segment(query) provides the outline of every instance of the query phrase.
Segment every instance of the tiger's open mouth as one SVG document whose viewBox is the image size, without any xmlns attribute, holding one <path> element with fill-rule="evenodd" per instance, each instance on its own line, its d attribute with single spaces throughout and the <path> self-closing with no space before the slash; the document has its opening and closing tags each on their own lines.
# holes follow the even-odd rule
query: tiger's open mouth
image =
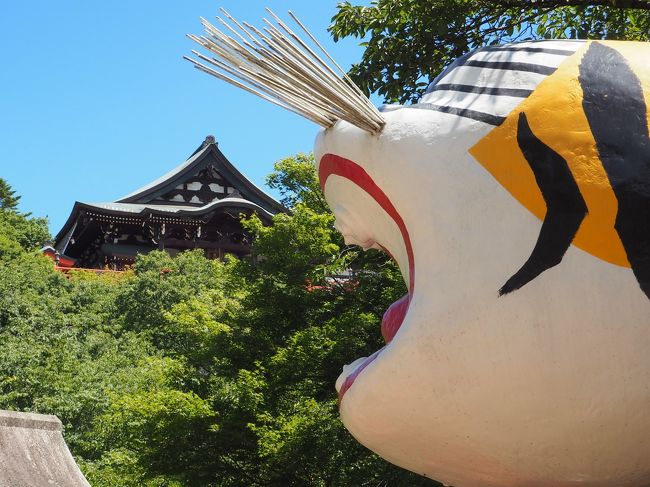
<svg viewBox="0 0 650 487">
<path fill-rule="evenodd" d="M 386 344 L 389 344 L 401 326 L 406 316 L 410 302 L 410 294 L 407 294 L 392 304 L 384 314 L 381 325 L 381 332 Z M 375 360 L 385 347 L 383 347 L 368 357 L 363 357 L 356 360 L 352 363 L 343 367 L 343 371 L 336 382 L 336 388 L 340 402 L 347 391 L 352 385 L 358 376 L 371 362 Z"/>
<path fill-rule="evenodd" d="M 381 327 L 381 333 L 387 345 L 393 340 L 405 320 L 413 294 L 415 279 L 414 256 L 409 234 L 403 219 L 388 197 L 363 168 L 352 161 L 333 154 L 326 154 L 320 159 L 319 170 L 319 176 L 321 187 L 323 191 L 330 176 L 338 176 L 354 184 L 374 200 L 381 210 L 396 227 L 401 237 L 400 243 L 403 247 L 403 258 L 396 256 L 396 249 L 391 247 L 387 242 L 379 241 L 365 239 L 359 244 L 365 247 L 379 247 L 394 258 L 400 267 L 407 283 L 409 292 L 390 306 L 383 316 Z M 337 380 L 336 385 L 340 401 L 366 367 L 376 359 L 385 347 L 367 357 L 363 357 L 356 360 L 351 364 L 344 366 L 343 372 Z"/>
</svg>

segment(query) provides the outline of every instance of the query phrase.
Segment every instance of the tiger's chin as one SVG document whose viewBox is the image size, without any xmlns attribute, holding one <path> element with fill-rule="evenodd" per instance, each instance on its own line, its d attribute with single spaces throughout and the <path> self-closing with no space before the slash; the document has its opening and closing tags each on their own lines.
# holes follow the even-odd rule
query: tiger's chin
<svg viewBox="0 0 650 487">
<path fill-rule="evenodd" d="M 650 390 L 644 385 L 650 383 L 650 337 L 646 330 L 650 307 L 629 269 L 609 264 L 571 246 L 560 265 L 550 269 L 515 292 L 499 297 L 498 288 L 519 268 L 534 246 L 542 222 L 514 200 L 466 151 L 484 132 L 480 125 L 454 120 L 454 138 L 450 138 L 445 114 L 405 109 L 384 113 L 388 123 L 380 136 L 372 136 L 343 122 L 319 134 L 315 151 L 324 192 L 342 231 L 349 239 L 383 248 L 396 259 L 409 290 L 407 301 L 394 315 L 394 332 L 383 349 L 346 367 L 337 382 L 343 424 L 362 444 L 397 465 L 454 486 L 636 486 L 650 483 Z"/>
</svg>

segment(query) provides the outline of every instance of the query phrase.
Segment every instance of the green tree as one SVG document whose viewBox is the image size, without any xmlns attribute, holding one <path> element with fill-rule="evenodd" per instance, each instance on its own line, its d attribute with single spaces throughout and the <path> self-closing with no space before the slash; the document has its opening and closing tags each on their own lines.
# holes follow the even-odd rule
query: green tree
<svg viewBox="0 0 650 487">
<path fill-rule="evenodd" d="M 268 176 L 266 182 L 270 187 L 279 191 L 282 196 L 281 202 L 288 208 L 294 208 L 298 203 L 302 203 L 317 213 L 329 213 L 329 209 L 320 188 L 318 177 L 314 169 L 314 158 L 313 154 L 300 153 L 294 156 L 287 157 L 275 163 L 273 173 Z"/>
<path fill-rule="evenodd" d="M 405 286 L 397 268 L 385 255 L 375 251 L 364 253 L 344 245 L 340 236 L 333 228 L 333 216 L 324 203 L 311 156 L 280 160 L 269 180 L 278 185 L 292 214 L 275 216 L 273 227 L 264 227 L 258 219 L 252 218 L 246 224 L 255 235 L 255 252 L 261 256 L 258 261 L 240 263 L 239 273 L 246 277 L 247 294 L 242 301 L 241 326 L 249 326 L 255 331 L 249 348 L 256 348 L 256 356 L 240 363 L 252 369 L 260 399 L 254 418 L 248 426 L 256 438 L 256 485 L 319 486 L 433 485 L 430 481 L 387 463 L 361 446 L 343 427 L 338 416 L 336 393 L 333 386 L 343 364 L 373 352 L 383 345 L 379 329 L 382 314 L 390 304 L 405 293 Z M 332 277 L 351 266 L 356 270 L 354 290 Z"/>
<path fill-rule="evenodd" d="M 360 62 L 351 67 L 350 75 L 366 93 L 378 92 L 388 103 L 416 102 L 430 81 L 455 59 L 472 50 L 487 45 L 533 39 L 558 38 L 649 40 L 650 36 L 650 2 L 642 0 L 538 0 L 534 2 L 521 0 L 376 0 L 369 6 L 352 4 L 348 1 L 341 3 L 329 29 L 334 39 L 351 36 L 363 39 L 364 53 Z"/>
<path fill-rule="evenodd" d="M 0 178 L 0 209 L 10 210 L 17 211 L 18 203 L 21 197 L 15 194 L 16 193 L 5 179 Z"/>
<path fill-rule="evenodd" d="M 47 221 L 45 218 L 35 218 L 12 210 L 0 209 L 0 254 L 9 250 L 2 250 L 17 244 L 23 250 L 28 251 L 32 251 L 41 247 L 44 243 L 50 239 Z M 13 245 L 8 243 L 13 241 Z"/>
<path fill-rule="evenodd" d="M 273 227 L 265 227 L 255 216 L 244 223 L 255 236 L 255 258 L 222 262 L 207 260 L 200 251 L 184 252 L 173 258 L 161 251 L 140 256 L 132 272 L 98 275 L 83 270 L 61 275 L 48 259 L 17 243 L 22 233 L 6 233 L 6 251 L 0 258 L 0 407 L 57 414 L 64 422 L 66 439 L 87 478 L 97 487 L 159 487 L 212 486 L 216 487 L 319 486 L 433 485 L 429 481 L 389 464 L 356 443 L 339 421 L 334 383 L 343 365 L 382 346 L 379 325 L 383 311 L 405 291 L 398 269 L 376 250 L 366 253 L 345 246 L 333 228 L 333 218 L 319 193 L 311 155 L 281 160 L 270 179 L 286 197 L 292 213 L 276 215 Z M 354 289 L 331 277 L 352 265 L 357 273 Z M 28 217 L 14 212 L 17 223 L 26 224 Z"/>
<path fill-rule="evenodd" d="M 33 218 L 28 214 L 24 214 L 18 211 L 17 206 L 20 198 L 6 181 L 0 177 L 0 258 L 5 257 L 15 258 L 21 249 L 29 251 L 34 250 L 40 246 L 50 238 L 46 218 Z"/>
</svg>

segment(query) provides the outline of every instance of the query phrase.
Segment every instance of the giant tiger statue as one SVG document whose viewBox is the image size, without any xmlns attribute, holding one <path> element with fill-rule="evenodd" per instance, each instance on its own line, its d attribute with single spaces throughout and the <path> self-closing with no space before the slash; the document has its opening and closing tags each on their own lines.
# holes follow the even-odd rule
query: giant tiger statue
<svg viewBox="0 0 650 487">
<path fill-rule="evenodd" d="M 263 82 L 254 85 L 279 103 L 326 126 L 316 138 L 315 153 L 322 188 L 346 242 L 386 251 L 398 262 L 409 292 L 386 312 L 382 325 L 384 348 L 345 367 L 337 383 L 342 421 L 352 434 L 363 444 L 391 462 L 456 487 L 544 487 L 587 486 L 640 487 L 650 485 L 650 149 L 648 104 L 650 100 L 650 44 L 600 41 L 542 41 L 482 48 L 457 60 L 433 81 L 418 105 L 385 107 L 380 113 L 369 113 L 358 102 L 349 102 L 354 108 L 325 111 L 323 99 L 303 88 L 303 97 L 291 98 L 291 90 L 271 92 Z M 278 48 L 270 61 L 279 65 L 279 57 L 301 59 Z M 219 54 L 206 37 L 194 39 Z M 200 69 L 216 75 L 212 67 L 197 63 Z M 289 40 L 294 32 L 279 21 Z"/>
</svg>

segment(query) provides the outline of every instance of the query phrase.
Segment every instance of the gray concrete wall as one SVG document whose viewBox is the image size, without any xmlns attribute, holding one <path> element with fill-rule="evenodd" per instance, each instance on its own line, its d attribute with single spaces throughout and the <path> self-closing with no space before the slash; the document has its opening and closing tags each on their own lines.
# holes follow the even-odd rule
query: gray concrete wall
<svg viewBox="0 0 650 487">
<path fill-rule="evenodd" d="M 0 487 L 90 487 L 75 462 L 62 436 L 62 424 L 56 416 L 0 410 Z"/>
</svg>

